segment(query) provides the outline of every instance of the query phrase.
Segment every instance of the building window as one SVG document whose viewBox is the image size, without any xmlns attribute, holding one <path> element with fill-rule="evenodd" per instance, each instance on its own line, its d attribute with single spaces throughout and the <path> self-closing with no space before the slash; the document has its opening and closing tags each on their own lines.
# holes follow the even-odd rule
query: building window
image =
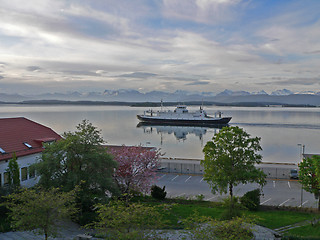
<svg viewBox="0 0 320 240">
<path fill-rule="evenodd" d="M 0 146 L 0 152 L 1 154 L 5 154 L 6 153 L 5 150 L 3 150 Z"/>
<path fill-rule="evenodd" d="M 8 185 L 9 183 L 9 172 L 5 172 L 4 175 L 4 185 Z"/>
<path fill-rule="evenodd" d="M 30 143 L 24 142 L 23 144 L 30 149 L 32 148 L 32 145 L 28 144 Z"/>
<path fill-rule="evenodd" d="M 21 167 L 21 180 L 23 181 L 27 180 L 27 175 L 28 171 L 27 170 L 28 168 L 27 167 L 23 167 L 22 169 Z"/>
<path fill-rule="evenodd" d="M 29 179 L 36 177 L 35 176 L 35 168 L 33 167 L 29 167 Z"/>
</svg>

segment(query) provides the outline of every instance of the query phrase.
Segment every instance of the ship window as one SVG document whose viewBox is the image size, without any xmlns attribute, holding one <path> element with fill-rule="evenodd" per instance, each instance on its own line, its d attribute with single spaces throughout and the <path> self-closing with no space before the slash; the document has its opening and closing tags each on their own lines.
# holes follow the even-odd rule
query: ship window
<svg viewBox="0 0 320 240">
<path fill-rule="evenodd" d="M 31 147 L 32 149 L 32 146 L 26 142 L 23 143 L 23 144 L 30 149 Z"/>
<path fill-rule="evenodd" d="M 0 146 L 0 153 L 5 154 L 6 153 L 5 150 L 3 150 Z"/>
</svg>

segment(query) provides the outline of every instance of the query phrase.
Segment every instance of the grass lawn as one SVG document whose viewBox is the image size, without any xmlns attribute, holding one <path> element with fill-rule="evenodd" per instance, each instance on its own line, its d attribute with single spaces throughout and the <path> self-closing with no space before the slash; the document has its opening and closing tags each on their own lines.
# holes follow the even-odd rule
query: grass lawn
<svg viewBox="0 0 320 240">
<path fill-rule="evenodd" d="M 168 204 L 174 204 L 172 208 L 168 213 L 164 214 L 164 218 L 168 221 L 168 228 L 176 228 L 174 229 L 182 228 L 181 220 L 186 218 L 191 215 L 195 212 L 202 216 L 209 216 L 214 219 L 219 220 L 225 208 L 223 207 L 221 203 L 214 202 L 200 201 L 191 200 L 171 199 L 166 199 L 165 201 L 161 202 L 156 201 L 151 198 L 146 198 L 138 200 L 147 203 L 145 204 L 150 204 L 155 205 L 163 203 Z M 270 210 L 248 211 L 244 210 L 242 211 L 243 215 L 253 217 L 257 220 L 257 224 L 271 229 L 275 229 L 281 227 L 308 220 L 315 218 L 320 218 L 320 213 L 314 213 L 302 212 L 295 210 Z"/>
<path fill-rule="evenodd" d="M 311 224 L 306 226 L 305 226 L 289 230 L 290 231 L 286 232 L 285 236 L 295 236 L 304 237 L 307 239 L 320 239 L 320 224 L 313 226 Z"/>
<path fill-rule="evenodd" d="M 266 210 L 262 211 L 252 212 L 247 211 L 246 213 L 250 215 L 254 215 L 260 218 L 258 222 L 259 225 L 264 226 L 271 229 L 274 229 L 285 226 L 300 222 L 307 220 L 310 220 L 316 217 L 320 218 L 320 214 L 312 213 L 301 212 L 295 211 L 277 210 L 269 211 L 271 210 Z"/>
<path fill-rule="evenodd" d="M 168 220 L 169 224 L 168 228 L 180 228 L 184 227 L 180 224 L 181 219 L 185 219 L 191 215 L 196 212 L 198 212 L 200 216 L 209 216 L 213 218 L 214 219 L 219 219 L 224 209 L 223 207 L 212 207 L 209 203 L 208 206 L 200 206 L 196 204 L 176 204 L 178 205 L 174 205 L 169 213 L 165 214 L 165 219 Z"/>
</svg>

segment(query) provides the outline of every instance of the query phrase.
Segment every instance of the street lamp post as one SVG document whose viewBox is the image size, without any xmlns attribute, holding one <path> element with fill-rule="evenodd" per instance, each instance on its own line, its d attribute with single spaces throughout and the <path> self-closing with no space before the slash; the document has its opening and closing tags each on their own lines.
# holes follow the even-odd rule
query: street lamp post
<svg viewBox="0 0 320 240">
<path fill-rule="evenodd" d="M 301 145 L 300 143 L 296 145 L 299 146 L 299 156 L 301 162 L 302 156 L 302 144 Z"/>
<path fill-rule="evenodd" d="M 297 144 L 300 148 L 299 147 L 300 151 L 300 161 L 302 161 L 305 150 L 305 145 L 303 144 Z M 300 207 L 302 207 L 303 199 L 303 188 L 301 183 L 301 203 Z"/>
</svg>

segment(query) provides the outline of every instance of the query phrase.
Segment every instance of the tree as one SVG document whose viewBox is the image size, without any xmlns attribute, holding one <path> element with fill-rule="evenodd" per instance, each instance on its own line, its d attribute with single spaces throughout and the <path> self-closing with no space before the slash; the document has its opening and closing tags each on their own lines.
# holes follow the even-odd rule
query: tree
<svg viewBox="0 0 320 240">
<path fill-rule="evenodd" d="M 307 158 L 302 161 L 299 165 L 299 180 L 305 190 L 309 192 L 314 194 L 316 198 L 319 198 L 320 192 L 320 156 L 314 155 L 310 158 Z M 318 201 L 318 209 L 320 212 L 320 198 Z"/>
<path fill-rule="evenodd" d="M 10 159 L 8 163 L 8 167 L 6 170 L 8 173 L 9 190 L 11 193 L 11 190 L 15 189 L 20 186 L 20 173 L 19 166 L 17 160 L 16 154 L 14 152 L 12 158 L 13 159 Z"/>
<path fill-rule="evenodd" d="M 94 227 L 97 231 L 105 235 L 109 239 L 155 239 L 146 237 L 147 232 L 145 231 L 151 229 L 160 228 L 163 226 L 164 222 L 163 218 L 164 212 L 170 210 L 170 207 L 166 205 L 150 206 L 145 205 L 140 203 L 131 203 L 127 204 L 124 202 L 118 200 L 109 202 L 110 203 L 106 205 L 102 204 L 97 204 L 95 208 L 98 214 L 98 218 L 96 222 L 87 225 L 86 227 L 90 228 Z"/>
<path fill-rule="evenodd" d="M 35 165 L 36 170 L 40 176 L 39 184 L 45 188 L 58 187 L 65 191 L 71 191 L 76 185 L 80 185 L 81 189 L 79 198 L 81 202 L 82 208 L 90 208 L 93 204 L 93 200 L 101 200 L 106 197 L 106 193 L 116 193 L 116 187 L 113 181 L 112 176 L 117 165 L 110 155 L 102 145 L 104 141 L 100 135 L 100 131 L 85 119 L 77 127 L 77 131 L 73 132 L 68 132 L 63 134 L 63 139 L 49 145 L 46 145 L 41 158 Z"/>
<path fill-rule="evenodd" d="M 239 127 L 224 127 L 218 133 L 213 136 L 212 141 L 207 142 L 203 150 L 205 156 L 201 163 L 204 167 L 204 178 L 209 184 L 213 192 L 227 193 L 228 189 L 231 200 L 231 206 L 232 208 L 233 191 L 233 187 L 241 183 L 245 184 L 251 182 L 256 182 L 262 186 L 265 182 L 265 175 L 262 170 L 256 168 L 255 165 L 261 163 L 262 156 L 256 152 L 263 150 L 261 149 L 259 137 L 251 138 L 249 134 Z"/>
<path fill-rule="evenodd" d="M 147 148 L 140 146 L 129 147 L 124 145 L 119 148 L 112 148 L 110 152 L 118 163 L 118 168 L 114 174 L 114 178 L 117 184 L 123 193 L 140 192 L 149 192 L 150 189 L 156 178 L 156 169 L 160 166 L 159 160 L 160 152 L 153 149 Z"/>
<path fill-rule="evenodd" d="M 37 234 L 42 235 L 44 234 L 46 240 L 50 236 L 57 236 L 59 225 L 59 220 L 63 220 L 72 216 L 77 212 L 77 208 L 75 206 L 75 200 L 77 189 L 76 187 L 73 191 L 67 192 L 62 192 L 57 188 L 53 188 L 45 191 L 42 189 L 31 189 L 25 188 L 18 192 L 12 194 L 5 197 L 7 201 L 3 204 L 11 211 L 8 214 L 11 219 L 11 224 L 14 229 L 26 231 L 33 231 Z"/>
</svg>

